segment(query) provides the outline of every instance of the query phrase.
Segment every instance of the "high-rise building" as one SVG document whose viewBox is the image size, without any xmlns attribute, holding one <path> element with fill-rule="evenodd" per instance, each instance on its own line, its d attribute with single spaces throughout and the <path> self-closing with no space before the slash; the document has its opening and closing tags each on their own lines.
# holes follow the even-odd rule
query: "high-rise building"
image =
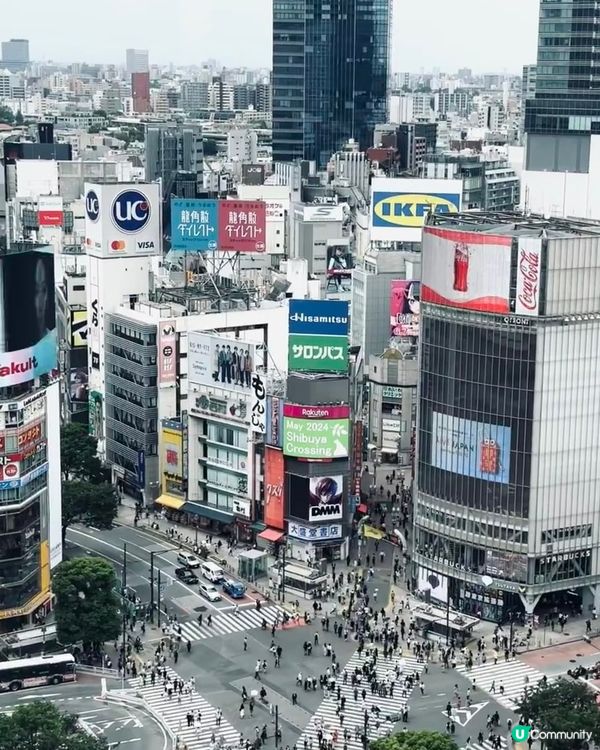
<svg viewBox="0 0 600 750">
<path fill-rule="evenodd" d="M 150 81 L 149 72 L 137 72 L 131 74 L 131 82 L 133 105 L 134 112 L 139 113 L 146 113 L 150 111 Z"/>
<path fill-rule="evenodd" d="M 130 48 L 126 50 L 126 65 L 127 73 L 130 75 L 134 73 L 144 73 L 149 72 L 149 55 L 148 50 Z"/>
<path fill-rule="evenodd" d="M 11 72 L 16 72 L 25 70 L 29 63 L 29 40 L 25 39 L 11 39 L 8 41 L 2 42 L 1 46 L 2 52 L 2 61 L 0 67 L 7 69 Z"/>
<path fill-rule="evenodd" d="M 207 110 L 209 107 L 209 83 L 205 81 L 196 80 L 198 81 L 186 81 L 182 82 L 181 91 L 181 105 L 184 110 L 188 112 L 192 112 L 202 110 Z"/>
<path fill-rule="evenodd" d="M 358 141 L 362 150 L 371 145 L 373 126 L 386 120 L 391 18 L 391 0 L 333 0 L 326 6 L 319 0 L 275 0 L 273 6 L 273 62 L 272 85 L 273 115 L 273 161 L 292 161 L 298 158 L 316 161 L 320 167 L 351 138 Z"/>
<path fill-rule="evenodd" d="M 154 181 L 161 177 L 163 188 L 163 195 L 169 195 L 171 185 L 178 172 L 184 172 L 197 174 L 198 186 L 202 187 L 203 156 L 202 137 L 201 129 L 196 126 L 184 125 L 152 125 L 146 127 L 145 147 L 146 165 L 146 180 Z"/>
</svg>

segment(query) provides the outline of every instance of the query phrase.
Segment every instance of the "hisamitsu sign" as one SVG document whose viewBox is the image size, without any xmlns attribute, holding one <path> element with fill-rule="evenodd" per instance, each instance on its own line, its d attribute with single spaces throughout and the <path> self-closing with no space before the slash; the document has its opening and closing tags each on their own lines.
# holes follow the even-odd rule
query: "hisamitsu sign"
<svg viewBox="0 0 600 750">
<path fill-rule="evenodd" d="M 342 301 L 298 300 L 292 299 L 289 303 L 289 333 L 294 334 L 334 336 L 347 336 L 349 328 L 349 307 L 347 302 Z"/>
</svg>

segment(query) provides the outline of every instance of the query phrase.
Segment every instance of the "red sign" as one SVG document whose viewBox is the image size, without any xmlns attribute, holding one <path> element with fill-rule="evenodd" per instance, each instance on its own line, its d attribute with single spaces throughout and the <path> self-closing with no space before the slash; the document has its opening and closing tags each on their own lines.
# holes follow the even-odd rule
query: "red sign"
<svg viewBox="0 0 600 750">
<path fill-rule="evenodd" d="M 5 436 L 3 435 L 1 436 L 0 437 L 0 453 L 3 453 L 5 449 Z"/>
<path fill-rule="evenodd" d="M 219 250 L 249 253 L 264 253 L 266 237 L 266 204 L 261 201 L 249 201 L 223 200 L 219 203 L 218 215 Z"/>
<path fill-rule="evenodd" d="M 6 463 L 4 464 L 0 463 L 0 480 L 5 480 L 18 479 L 20 476 L 20 465 L 17 463 Z"/>
<path fill-rule="evenodd" d="M 24 449 L 34 443 L 41 438 L 42 434 L 41 423 L 37 423 L 18 435 L 18 445 L 19 449 Z"/>
<path fill-rule="evenodd" d="M 284 531 L 284 493 L 283 489 L 284 475 L 284 460 L 282 451 L 266 445 L 265 450 L 264 506 L 264 521 L 267 526 Z"/>
<path fill-rule="evenodd" d="M 318 406 L 304 406 L 286 403 L 283 410 L 285 417 L 292 417 L 302 419 L 346 419 L 350 417 L 350 407 L 346 405 Z"/>
<path fill-rule="evenodd" d="M 38 210 L 38 220 L 39 226 L 55 226 L 60 227 L 63 223 L 63 212 L 60 210 L 50 210 Z"/>
<path fill-rule="evenodd" d="M 539 315 L 539 301 L 542 243 L 541 239 L 524 237 L 519 239 L 519 252 L 517 270 L 517 280 L 515 313 L 521 315 Z"/>
</svg>

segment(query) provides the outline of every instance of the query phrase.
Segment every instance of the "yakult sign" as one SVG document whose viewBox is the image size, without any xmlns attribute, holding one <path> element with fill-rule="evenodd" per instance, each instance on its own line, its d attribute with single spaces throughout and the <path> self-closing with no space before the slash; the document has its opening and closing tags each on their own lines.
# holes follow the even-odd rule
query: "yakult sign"
<svg viewBox="0 0 600 750">
<path fill-rule="evenodd" d="M 538 238 L 522 237 L 519 241 L 517 271 L 517 280 L 515 310 L 516 315 L 536 316 L 539 314 L 541 277 L 542 239 Z"/>
</svg>

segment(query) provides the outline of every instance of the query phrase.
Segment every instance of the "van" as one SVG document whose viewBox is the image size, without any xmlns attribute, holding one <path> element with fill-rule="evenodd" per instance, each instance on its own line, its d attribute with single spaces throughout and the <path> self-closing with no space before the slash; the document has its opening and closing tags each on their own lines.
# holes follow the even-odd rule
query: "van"
<svg viewBox="0 0 600 750">
<path fill-rule="evenodd" d="M 180 550 L 177 555 L 177 561 L 184 566 L 190 568 L 198 568 L 201 564 L 201 560 L 194 554 L 190 552 L 184 550 Z"/>
<path fill-rule="evenodd" d="M 213 583 L 219 583 L 224 577 L 224 572 L 222 568 L 218 565 L 210 561 L 204 561 L 201 565 L 200 570 L 202 575 L 207 579 Z"/>
</svg>

